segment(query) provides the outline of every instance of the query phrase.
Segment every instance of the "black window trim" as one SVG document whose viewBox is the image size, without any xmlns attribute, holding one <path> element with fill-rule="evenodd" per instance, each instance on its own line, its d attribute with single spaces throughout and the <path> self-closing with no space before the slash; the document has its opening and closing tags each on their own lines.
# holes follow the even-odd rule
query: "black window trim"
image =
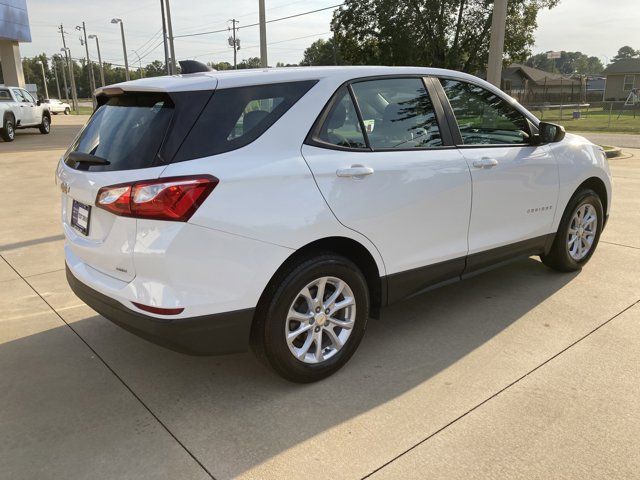
<svg viewBox="0 0 640 480">
<path fill-rule="evenodd" d="M 445 75 L 438 75 L 431 77 L 434 81 L 434 87 L 439 95 L 439 99 L 445 110 L 445 113 L 449 127 L 453 135 L 453 140 L 456 147 L 460 149 L 483 148 L 535 147 L 540 146 L 531 142 L 527 143 L 507 144 L 464 144 L 462 138 L 455 114 L 444 89 L 439 79 L 448 79 L 473 85 L 487 90 L 486 86 L 472 80 L 459 78 L 455 76 Z M 533 114 L 517 103 L 515 104 L 508 100 L 508 95 L 500 90 L 499 97 L 522 115 L 525 119 L 529 128 L 529 135 L 533 140 L 537 130 L 539 121 Z"/>
<path fill-rule="evenodd" d="M 303 144 L 333 150 L 355 152 L 398 152 L 421 151 L 437 151 L 457 148 L 454 142 L 454 133 L 448 123 L 444 123 L 447 111 L 440 98 L 437 94 L 436 86 L 439 82 L 434 75 L 417 74 L 391 74 L 368 76 L 353 78 L 344 82 L 339 86 L 325 105 L 316 119 Z M 412 78 L 421 80 L 433 104 L 443 145 L 435 147 L 381 148 L 372 148 L 369 142 L 359 106 L 351 87 L 352 84 L 378 80 L 399 79 Z M 331 144 L 320 139 L 319 135 L 320 129 L 343 88 L 348 90 L 355 107 L 367 148 L 347 147 Z"/>
</svg>

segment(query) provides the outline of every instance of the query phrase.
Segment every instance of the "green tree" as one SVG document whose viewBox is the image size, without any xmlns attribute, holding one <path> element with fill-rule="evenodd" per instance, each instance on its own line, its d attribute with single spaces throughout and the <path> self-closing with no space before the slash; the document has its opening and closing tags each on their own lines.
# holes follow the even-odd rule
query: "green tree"
<svg viewBox="0 0 640 480">
<path fill-rule="evenodd" d="M 335 12 L 332 24 L 342 57 L 347 64 L 417 65 L 443 67 L 472 72 L 484 71 L 487 62 L 493 4 L 492 0 L 346 0 L 345 4 Z M 505 39 L 505 62 L 524 61 L 530 53 L 529 49 L 534 42 L 537 14 L 541 9 L 555 7 L 560 0 L 511 0 L 508 5 Z"/>
<path fill-rule="evenodd" d="M 237 68 L 240 69 L 261 68 L 261 62 L 260 58 L 256 57 L 251 57 L 247 59 L 244 59 L 240 62 L 237 64 Z"/>
<path fill-rule="evenodd" d="M 526 65 L 546 71 L 551 72 L 558 72 L 566 75 L 575 74 L 601 74 L 604 68 L 601 60 L 594 56 L 588 56 L 581 52 L 570 52 L 562 51 L 560 59 L 551 59 L 547 58 L 547 53 L 543 53 L 537 54 L 527 59 Z"/>
<path fill-rule="evenodd" d="M 616 56 L 612 58 L 611 62 L 614 63 L 618 61 L 627 59 L 636 58 L 640 57 L 640 50 L 636 50 L 629 46 L 622 46 L 618 51 Z"/>
<path fill-rule="evenodd" d="M 166 67 L 165 63 L 159 60 L 156 60 L 143 67 L 144 75 L 147 77 L 154 77 L 166 75 Z"/>
<path fill-rule="evenodd" d="M 233 69 L 233 66 L 228 62 L 224 61 L 222 62 L 217 62 L 219 63 L 212 62 L 208 62 L 207 65 L 208 65 L 214 69 L 220 71 L 228 70 Z"/>
<path fill-rule="evenodd" d="M 304 52 L 303 58 L 299 65 L 308 66 L 339 65 L 344 63 L 340 54 L 334 46 L 335 44 L 333 39 L 323 40 L 325 39 L 319 39 L 311 44 Z"/>
</svg>

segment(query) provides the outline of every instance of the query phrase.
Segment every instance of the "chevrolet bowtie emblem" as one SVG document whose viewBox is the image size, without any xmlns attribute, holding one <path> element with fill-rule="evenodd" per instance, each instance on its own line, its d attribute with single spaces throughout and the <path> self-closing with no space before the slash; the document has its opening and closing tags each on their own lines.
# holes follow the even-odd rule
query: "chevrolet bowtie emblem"
<svg viewBox="0 0 640 480">
<path fill-rule="evenodd" d="M 65 182 L 61 182 L 60 187 L 62 192 L 66 194 L 68 194 L 70 190 L 70 185 Z"/>
</svg>

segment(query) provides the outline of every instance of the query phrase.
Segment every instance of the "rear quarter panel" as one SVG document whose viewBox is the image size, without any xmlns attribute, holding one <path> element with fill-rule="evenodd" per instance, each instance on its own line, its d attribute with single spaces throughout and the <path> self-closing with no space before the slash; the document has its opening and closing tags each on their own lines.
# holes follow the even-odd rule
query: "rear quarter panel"
<svg viewBox="0 0 640 480">
<path fill-rule="evenodd" d="M 170 164 L 160 176 L 171 176 L 197 174 L 212 174 L 221 181 L 212 193 L 191 219 L 190 223 L 274 244 L 295 250 L 321 238 L 339 236 L 354 239 L 366 247 L 376 261 L 380 274 L 385 275 L 384 264 L 375 246 L 364 236 L 341 225 L 326 204 L 301 153 L 302 144 L 318 115 L 342 80 L 321 80 L 264 134 L 251 144 L 233 151 L 213 156 Z"/>
</svg>

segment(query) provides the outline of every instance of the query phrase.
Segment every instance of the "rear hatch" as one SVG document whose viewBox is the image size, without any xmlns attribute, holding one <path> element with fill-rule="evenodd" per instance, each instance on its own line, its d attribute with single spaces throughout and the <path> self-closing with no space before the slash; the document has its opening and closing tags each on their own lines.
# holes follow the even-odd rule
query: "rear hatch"
<svg viewBox="0 0 640 480">
<path fill-rule="evenodd" d="M 213 91 L 168 93 L 158 92 L 128 92 L 115 88 L 111 94 L 99 96 L 99 106 L 63 157 L 57 172 L 57 180 L 62 192 L 62 220 L 68 248 L 75 259 L 107 275 L 123 281 L 131 281 L 136 275 L 133 254 L 136 237 L 136 219 L 113 214 L 95 206 L 96 197 L 100 188 L 117 184 L 158 178 L 167 165 Z"/>
</svg>

